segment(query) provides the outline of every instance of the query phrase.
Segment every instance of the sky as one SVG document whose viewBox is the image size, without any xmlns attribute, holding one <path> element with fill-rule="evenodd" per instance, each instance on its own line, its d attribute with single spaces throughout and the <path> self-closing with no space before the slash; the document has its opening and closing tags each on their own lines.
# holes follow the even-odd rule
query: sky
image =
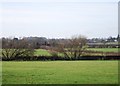
<svg viewBox="0 0 120 86">
<path fill-rule="evenodd" d="M 101 38 L 105 38 L 111 36 L 117 36 L 118 32 L 118 0 L 3 0 L 1 1 L 0 14 L 0 25 L 1 31 L 0 36 L 3 37 L 24 37 L 33 36 L 51 38 L 68 38 L 74 35 L 83 35 L 87 37 L 88 38 L 96 38 L 94 37 Z"/>
</svg>

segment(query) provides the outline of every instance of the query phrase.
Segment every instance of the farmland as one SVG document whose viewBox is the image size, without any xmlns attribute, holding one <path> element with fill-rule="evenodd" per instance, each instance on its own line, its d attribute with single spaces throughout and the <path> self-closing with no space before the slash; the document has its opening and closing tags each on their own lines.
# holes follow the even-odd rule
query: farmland
<svg viewBox="0 0 120 86">
<path fill-rule="evenodd" d="M 106 61 L 101 60 L 87 61 L 89 60 L 85 60 L 81 61 L 3 61 L 2 64 L 2 83 L 5 84 L 118 84 L 118 61 L 112 60 L 109 61 L 105 60 Z M 107 52 L 118 52 L 118 48 L 88 48 L 88 50 L 98 51 Z M 51 55 L 48 50 L 40 49 L 35 49 L 35 51 L 34 55 L 37 56 L 51 56 Z"/>
<path fill-rule="evenodd" d="M 106 52 L 118 52 L 119 49 L 117 48 L 87 48 L 87 50 L 97 51 Z M 47 50 L 41 49 L 36 49 L 35 52 L 35 54 L 33 55 L 38 56 L 50 56 L 50 54 Z"/>
<path fill-rule="evenodd" d="M 34 55 L 37 56 L 50 56 L 50 54 L 47 50 L 41 49 L 35 49 L 35 51 Z"/>
<path fill-rule="evenodd" d="M 85 83 L 90 84 L 117 84 L 118 82 L 118 61 L 44 61 L 46 62 L 40 61 L 28 61 L 20 62 L 22 61 L 16 62 L 15 61 L 9 62 L 4 62 L 3 60 L 2 65 L 2 72 L 3 70 L 2 79 L 3 77 L 2 83 L 5 84 L 87 84 Z"/>
<path fill-rule="evenodd" d="M 92 50 L 92 51 L 102 51 L 102 52 L 118 52 L 119 51 L 119 48 L 87 48 L 87 50 Z M 35 49 L 35 51 L 34 54 L 35 56 L 51 56 L 51 54 L 49 53 L 50 52 L 44 49 Z M 0 56 L 1 56 L 1 53 L 0 53 Z M 0 52 L 1 52 L 1 51 Z"/>
<path fill-rule="evenodd" d="M 107 52 L 118 52 L 119 48 L 88 48 L 88 50 L 98 51 Z"/>
</svg>

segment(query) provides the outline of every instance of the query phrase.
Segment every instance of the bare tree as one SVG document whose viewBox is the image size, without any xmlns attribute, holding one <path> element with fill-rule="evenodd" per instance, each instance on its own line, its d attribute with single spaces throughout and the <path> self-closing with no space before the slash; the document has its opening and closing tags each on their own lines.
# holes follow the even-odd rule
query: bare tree
<svg viewBox="0 0 120 86">
<path fill-rule="evenodd" d="M 53 50 L 63 54 L 65 58 L 66 57 L 72 59 L 72 58 L 75 59 L 79 58 L 83 53 L 85 51 L 86 47 L 86 40 L 87 42 L 86 37 L 79 35 L 81 36 L 72 36 L 72 38 L 71 39 L 67 39 L 67 40 L 63 42 L 59 42 L 57 47 L 53 48 Z"/>
<path fill-rule="evenodd" d="M 4 59 L 12 59 L 16 57 L 25 56 L 32 56 L 34 54 L 34 50 L 29 44 L 26 40 L 23 39 L 19 40 L 3 39 L 5 40 L 2 40 L 2 57 L 4 57 Z"/>
</svg>

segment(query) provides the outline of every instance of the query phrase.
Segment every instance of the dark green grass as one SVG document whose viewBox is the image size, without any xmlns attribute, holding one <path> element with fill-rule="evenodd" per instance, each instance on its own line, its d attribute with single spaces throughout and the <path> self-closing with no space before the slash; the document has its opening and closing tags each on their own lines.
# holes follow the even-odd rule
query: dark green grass
<svg viewBox="0 0 120 86">
<path fill-rule="evenodd" d="M 31 61 L 25 62 L 25 61 L 23 62 L 2 62 L 3 71 L 2 74 L 3 74 L 2 79 L 3 77 L 2 83 L 5 84 L 117 84 L 118 82 L 118 61 L 48 61 L 44 62 L 40 61 L 35 61 L 29 62 Z"/>
</svg>

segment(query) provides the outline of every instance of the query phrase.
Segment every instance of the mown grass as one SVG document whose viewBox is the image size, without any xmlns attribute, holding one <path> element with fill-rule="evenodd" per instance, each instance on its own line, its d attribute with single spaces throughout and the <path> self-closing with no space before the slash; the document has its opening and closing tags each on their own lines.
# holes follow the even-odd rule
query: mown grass
<svg viewBox="0 0 120 86">
<path fill-rule="evenodd" d="M 44 62 L 40 61 L 31 61 L 33 62 L 28 61 L 26 62 L 2 62 L 2 68 L 3 66 L 2 73 L 2 83 L 5 84 L 117 84 L 118 82 L 118 61 L 48 61 Z"/>
</svg>

